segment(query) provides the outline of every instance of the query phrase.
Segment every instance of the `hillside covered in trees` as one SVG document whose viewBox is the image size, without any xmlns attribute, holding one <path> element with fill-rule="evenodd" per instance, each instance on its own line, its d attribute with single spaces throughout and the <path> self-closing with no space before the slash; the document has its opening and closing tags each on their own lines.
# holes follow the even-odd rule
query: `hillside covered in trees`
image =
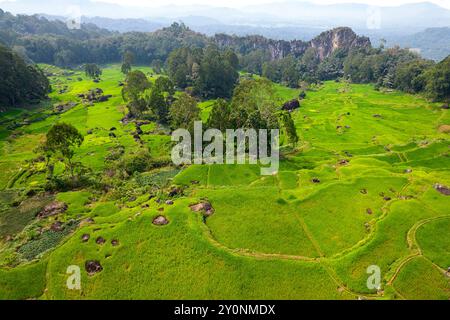
<svg viewBox="0 0 450 320">
<path fill-rule="evenodd" d="M 74 31 L 62 23 L 35 16 L 15 16 L 0 11 L 0 263 L 0 299 L 72 299 L 375 299 L 449 299 L 450 229 L 450 110 L 450 57 L 436 63 L 405 49 L 377 47 L 348 27 L 338 27 L 320 34 L 310 41 L 280 41 L 257 36 L 202 35 L 179 23 L 151 33 L 121 33 L 107 31 L 88 24 Z M 367 272 L 374 269 L 377 279 Z"/>
<path fill-rule="evenodd" d="M 50 90 L 49 81 L 40 69 L 32 65 L 27 64 L 19 55 L 3 45 L 0 45 L 0 107 L 15 106 L 19 106 L 25 103 L 36 103 L 45 98 Z"/>
<path fill-rule="evenodd" d="M 237 77 L 232 73 L 239 70 L 264 76 L 273 81 L 295 88 L 322 81 L 344 78 L 356 83 L 375 83 L 377 88 L 398 89 L 412 93 L 426 92 L 431 98 L 447 100 L 448 94 L 445 76 L 441 77 L 442 85 L 429 84 L 435 62 L 421 58 L 418 54 L 398 47 L 385 49 L 384 47 L 374 48 L 368 38 L 358 36 L 349 28 L 338 28 L 322 33 L 310 41 L 293 41 L 273 40 L 258 36 L 250 36 L 240 37 L 221 34 L 209 37 L 193 31 L 184 25 L 176 23 L 169 27 L 150 33 L 137 32 L 123 33 L 116 33 L 101 29 L 91 24 L 83 24 L 80 30 L 72 30 L 60 21 L 50 21 L 43 17 L 14 15 L 0 10 L 0 41 L 11 48 L 25 59 L 37 63 L 45 63 L 68 67 L 76 67 L 85 63 L 97 64 L 116 63 L 122 61 L 126 54 L 132 55 L 134 65 L 151 65 L 159 69 L 164 68 L 177 86 L 183 88 L 194 86 L 194 94 L 205 97 L 228 97 Z M 230 58 L 231 52 L 234 57 L 230 71 L 216 66 L 216 77 L 223 73 L 225 77 L 206 81 L 206 74 L 211 78 L 213 64 L 223 60 L 220 53 Z M 200 63 L 204 49 L 214 47 L 219 50 L 206 50 L 205 66 L 209 56 L 208 72 L 203 71 Z M 216 84 L 211 87 L 213 81 L 225 81 L 224 88 L 219 89 Z"/>
</svg>

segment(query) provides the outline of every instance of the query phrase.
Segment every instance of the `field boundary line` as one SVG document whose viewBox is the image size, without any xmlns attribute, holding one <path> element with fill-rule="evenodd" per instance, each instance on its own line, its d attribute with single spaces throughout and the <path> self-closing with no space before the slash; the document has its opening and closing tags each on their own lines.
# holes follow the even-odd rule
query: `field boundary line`
<svg viewBox="0 0 450 320">
<path fill-rule="evenodd" d="M 301 226 L 307 237 L 310 241 L 320 257 L 325 257 L 325 256 L 316 240 L 315 239 L 307 227 L 306 223 L 305 222 L 302 217 L 300 217 L 298 213 L 295 213 L 295 215 Z"/>
<path fill-rule="evenodd" d="M 319 258 L 309 257 L 297 255 L 282 254 L 272 253 L 264 253 L 260 252 L 252 251 L 248 249 L 238 248 L 233 249 L 228 247 L 217 240 L 214 236 L 211 229 L 204 223 L 200 223 L 202 226 L 203 232 L 209 242 L 215 247 L 224 250 L 230 254 L 239 256 L 256 258 L 257 259 L 271 259 L 269 260 L 277 259 L 290 260 L 305 261 L 317 263 L 319 262 Z"/>
<path fill-rule="evenodd" d="M 448 219 L 450 217 L 449 215 L 434 217 L 422 220 L 418 222 L 408 231 L 407 236 L 408 250 L 417 250 L 417 252 L 409 255 L 402 259 L 399 265 L 390 279 L 388 280 L 387 284 L 393 286 L 393 283 L 404 266 L 413 259 L 419 257 L 423 257 L 441 271 L 445 271 L 429 259 L 423 255 L 423 252 L 416 238 L 416 233 L 418 229 L 427 224 L 431 222 L 443 219 Z M 436 213 L 435 211 L 430 208 L 429 209 Z"/>
</svg>

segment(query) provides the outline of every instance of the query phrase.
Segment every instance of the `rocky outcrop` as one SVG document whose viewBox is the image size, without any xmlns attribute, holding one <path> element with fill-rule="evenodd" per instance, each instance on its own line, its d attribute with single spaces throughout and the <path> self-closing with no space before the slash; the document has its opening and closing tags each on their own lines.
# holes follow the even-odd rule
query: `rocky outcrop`
<svg viewBox="0 0 450 320">
<path fill-rule="evenodd" d="M 55 201 L 47 205 L 38 213 L 37 217 L 43 219 L 41 218 L 46 218 L 48 217 L 57 215 L 65 212 L 68 208 L 67 204 L 66 204 L 62 202 Z"/>
<path fill-rule="evenodd" d="M 103 269 L 103 268 L 100 262 L 96 260 L 90 260 L 85 262 L 85 268 L 89 276 L 92 276 L 102 271 Z"/>
<path fill-rule="evenodd" d="M 334 52 L 339 49 L 348 50 L 354 48 L 367 48 L 371 47 L 370 38 L 358 36 L 351 28 L 345 27 L 340 27 L 322 33 L 312 40 L 307 42 L 298 40 L 290 41 L 268 39 L 261 36 L 250 36 L 242 37 L 219 34 L 214 37 L 214 41 L 218 46 L 223 48 L 228 47 L 234 48 L 238 52 L 242 54 L 247 54 L 257 49 L 265 51 L 269 53 L 272 60 L 280 59 L 292 54 L 297 57 L 302 56 L 309 48 L 313 49 L 318 59 L 322 61 L 328 57 Z"/>
<path fill-rule="evenodd" d="M 288 111 L 290 112 L 300 108 L 300 103 L 298 99 L 292 99 L 294 100 L 287 101 L 287 102 L 283 104 L 282 110 Z"/>
<path fill-rule="evenodd" d="M 317 37 L 310 41 L 309 46 L 312 48 L 314 48 L 318 57 L 321 61 L 330 56 L 334 52 L 339 49 L 344 49 L 348 50 L 354 48 L 367 48 L 371 46 L 369 38 L 357 36 L 355 32 L 351 29 L 346 27 L 341 27 L 328 31 L 324 32 Z"/>
</svg>

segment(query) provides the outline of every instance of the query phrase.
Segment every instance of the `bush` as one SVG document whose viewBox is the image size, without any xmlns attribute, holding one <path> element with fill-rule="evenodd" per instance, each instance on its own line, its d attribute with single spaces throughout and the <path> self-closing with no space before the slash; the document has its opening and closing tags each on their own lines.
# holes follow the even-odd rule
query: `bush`
<svg viewBox="0 0 450 320">
<path fill-rule="evenodd" d="M 132 175 L 135 172 L 143 172 L 147 170 L 148 169 L 151 162 L 151 157 L 148 151 L 146 150 L 140 150 L 138 153 L 125 156 L 122 161 L 121 166 L 127 173 L 128 175 Z"/>
</svg>

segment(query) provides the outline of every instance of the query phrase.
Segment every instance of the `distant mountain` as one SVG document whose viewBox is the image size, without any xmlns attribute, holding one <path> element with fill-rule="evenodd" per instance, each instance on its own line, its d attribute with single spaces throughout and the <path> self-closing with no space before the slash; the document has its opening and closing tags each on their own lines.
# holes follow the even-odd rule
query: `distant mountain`
<svg viewBox="0 0 450 320">
<path fill-rule="evenodd" d="M 34 0 L 17 0 L 13 1 L 0 2 L 0 7 L 14 13 L 43 13 L 53 15 L 66 16 L 71 6 L 78 6 L 82 15 L 88 17 L 121 18 L 119 19 L 136 18 L 154 21 L 167 20 L 176 21 L 183 20 L 190 26 L 204 26 L 235 25 L 261 28 L 284 27 L 294 27 L 317 28 L 323 30 L 345 25 L 357 30 L 374 30 L 379 29 L 389 32 L 408 34 L 419 32 L 427 28 L 450 27 L 450 10 L 441 7 L 427 2 L 406 5 L 395 7 L 375 7 L 363 4 L 349 4 L 318 5 L 302 1 L 289 1 L 248 6 L 238 9 L 200 5 L 168 5 L 155 8 L 151 7 L 144 7 L 122 6 L 114 4 L 88 0 L 48 0 L 39 2 Z M 148 27 L 141 22 L 136 24 L 136 28 Z"/>
<path fill-rule="evenodd" d="M 100 17 L 87 17 L 83 16 L 81 20 L 82 23 L 91 23 L 96 25 L 101 28 L 107 29 L 111 31 L 126 32 L 130 32 L 134 31 L 141 32 L 152 32 L 162 28 L 170 24 L 167 24 L 158 22 L 154 22 L 143 19 L 116 19 Z"/>
<path fill-rule="evenodd" d="M 326 28 L 302 27 L 297 26 L 275 27 L 254 26 L 242 25 L 230 25 L 222 24 L 198 26 L 194 26 L 187 23 L 188 26 L 195 31 L 203 33 L 209 36 L 212 36 L 216 34 L 223 33 L 230 35 L 234 35 L 243 37 L 253 35 L 260 35 L 270 39 L 291 41 L 292 40 L 299 40 L 308 41 L 312 39 L 320 33 L 327 30 Z M 185 22 L 182 18 L 181 21 Z"/>
<path fill-rule="evenodd" d="M 114 18 L 129 17 L 141 17 L 141 15 L 136 15 L 138 10 L 134 7 L 125 7 L 113 4 L 101 2 L 96 2 L 89 0 L 47 0 L 43 1 L 29 0 L 16 0 L 14 1 L 8 1 L 0 2 L 0 7 L 4 10 L 14 13 L 27 14 L 44 14 L 58 16 L 69 16 L 79 9 L 81 14 L 85 16 L 98 16 Z"/>
<path fill-rule="evenodd" d="M 411 35 L 394 39 L 388 40 L 388 45 L 398 45 L 402 47 L 407 47 L 417 49 L 420 51 L 421 55 L 427 58 L 435 60 L 440 61 L 450 55 L 450 27 L 445 27 L 443 28 L 430 28 L 418 33 Z"/>
<path fill-rule="evenodd" d="M 321 32 L 341 26 L 349 26 L 358 33 L 369 37 L 374 45 L 378 45 L 381 39 L 386 39 L 389 46 L 397 45 L 419 49 L 424 57 L 439 60 L 449 54 L 449 45 L 450 11 L 434 4 L 426 2 L 393 7 L 373 7 L 363 4 L 345 3 L 347 4 L 318 5 L 302 1 L 287 0 L 282 2 L 263 4 L 236 9 L 201 5 L 169 5 L 156 8 L 126 6 L 89 0 L 47 0 L 43 2 L 32 0 L 18 0 L 14 1 L 0 2 L 0 7 L 14 13 L 44 13 L 50 19 L 57 18 L 64 21 L 74 7 L 79 8 L 83 23 L 90 23 L 111 31 L 128 32 L 132 31 L 149 32 L 168 26 L 174 21 L 182 21 L 193 30 L 212 36 L 219 33 L 241 36 L 258 35 L 277 40 L 298 40 L 309 41 Z"/>
<path fill-rule="evenodd" d="M 255 16 L 264 16 L 268 19 L 287 22 L 294 24 L 300 22 L 305 25 L 313 25 L 328 28 L 342 25 L 346 25 L 356 29 L 371 29 L 402 30 L 406 33 L 423 30 L 424 28 L 450 26 L 450 11 L 434 4 L 427 2 L 412 4 L 408 4 L 395 7 L 377 7 L 361 4 L 356 4 L 350 3 L 346 4 L 318 5 L 306 2 L 292 1 L 285 1 L 287 2 L 265 4 L 247 7 L 241 10 Z"/>
</svg>

